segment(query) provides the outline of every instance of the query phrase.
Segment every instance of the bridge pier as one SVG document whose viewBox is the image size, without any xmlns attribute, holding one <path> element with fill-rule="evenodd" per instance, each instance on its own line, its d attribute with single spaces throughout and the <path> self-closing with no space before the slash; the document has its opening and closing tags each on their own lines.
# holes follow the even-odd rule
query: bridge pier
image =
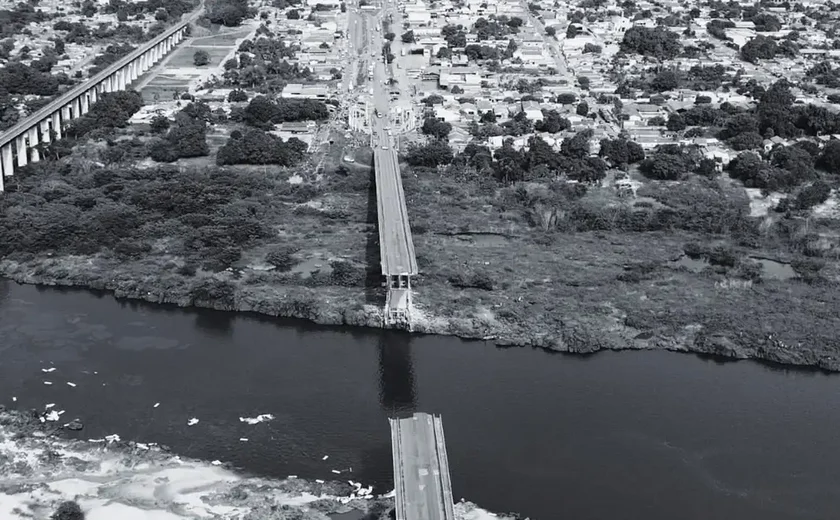
<svg viewBox="0 0 840 520">
<path fill-rule="evenodd" d="M 38 145 L 53 142 L 52 131 L 56 140 L 63 137 L 62 125 L 89 112 L 91 106 L 101 99 L 101 94 L 124 90 L 145 72 L 150 69 L 167 54 L 174 49 L 177 44 L 185 39 L 190 20 L 180 22 L 152 40 L 106 68 L 88 81 L 73 88 L 0 135 L 0 192 L 5 190 L 4 178 L 13 175 L 15 167 L 22 167 L 42 160 Z"/>
</svg>

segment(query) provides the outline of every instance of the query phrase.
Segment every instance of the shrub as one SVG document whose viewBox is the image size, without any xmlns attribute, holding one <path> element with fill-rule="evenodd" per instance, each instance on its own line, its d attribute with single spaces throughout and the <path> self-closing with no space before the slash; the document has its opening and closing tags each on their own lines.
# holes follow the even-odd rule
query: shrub
<svg viewBox="0 0 840 520">
<path fill-rule="evenodd" d="M 193 58 L 193 62 L 195 66 L 204 66 L 210 64 L 210 57 L 207 51 L 199 50 L 194 53 Z"/>
<path fill-rule="evenodd" d="M 276 246 L 267 253 L 265 259 L 267 263 L 275 267 L 276 270 L 280 272 L 288 272 L 297 264 L 297 260 L 293 256 L 299 249 L 289 246 Z"/>
<path fill-rule="evenodd" d="M 79 504 L 73 501 L 66 501 L 61 503 L 55 513 L 51 516 L 51 520 L 84 520 L 85 516 L 80 507 Z"/>
</svg>

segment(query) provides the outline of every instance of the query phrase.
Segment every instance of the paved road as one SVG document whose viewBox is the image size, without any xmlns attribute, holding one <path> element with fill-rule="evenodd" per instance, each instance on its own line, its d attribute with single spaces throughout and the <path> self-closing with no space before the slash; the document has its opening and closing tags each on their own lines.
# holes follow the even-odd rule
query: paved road
<svg viewBox="0 0 840 520">
<path fill-rule="evenodd" d="M 535 30 L 545 43 L 550 50 L 556 64 L 557 73 L 561 76 L 567 76 L 569 73 L 566 61 L 556 38 L 550 37 L 545 33 L 545 26 L 542 21 L 529 10 L 526 4 L 526 11 L 530 20 L 533 24 Z M 574 78 L 569 78 L 572 84 Z M 564 34 L 557 36 L 563 38 Z"/>
<path fill-rule="evenodd" d="M 365 53 L 370 56 L 370 51 L 375 51 L 377 58 L 374 68 L 373 81 L 369 88 L 374 90 L 373 100 L 376 111 L 380 117 L 373 116 L 371 144 L 374 148 L 374 153 L 382 275 L 417 275 L 416 259 L 399 168 L 397 153 L 394 147 L 393 137 L 389 133 L 394 134 L 390 120 L 390 107 L 387 81 L 388 75 L 381 56 L 383 37 L 382 32 L 368 32 L 370 48 Z M 371 16 L 368 21 L 368 27 L 372 27 L 380 21 Z"/>
<path fill-rule="evenodd" d="M 449 470 L 442 438 L 438 437 L 435 426 L 440 419 L 424 413 L 419 413 L 408 419 L 391 420 L 392 443 L 395 471 L 395 481 L 397 496 L 397 520 L 454 520 L 452 499 L 449 481 Z M 442 434 L 442 425 L 439 430 Z"/>
</svg>

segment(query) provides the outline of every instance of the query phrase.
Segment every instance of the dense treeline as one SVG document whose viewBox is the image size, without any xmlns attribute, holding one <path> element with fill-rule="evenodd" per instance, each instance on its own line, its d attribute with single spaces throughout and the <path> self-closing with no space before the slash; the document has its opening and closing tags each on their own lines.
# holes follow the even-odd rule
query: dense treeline
<svg viewBox="0 0 840 520">
<path fill-rule="evenodd" d="M 324 120 L 328 118 L 329 112 L 324 102 L 308 99 L 280 99 L 275 102 L 264 96 L 257 96 L 243 109 L 235 108 L 231 113 L 231 119 L 259 128 L 268 129 L 273 125 L 285 122 L 292 122 L 310 120 Z"/>
<path fill-rule="evenodd" d="M 216 162 L 219 165 L 250 164 L 260 165 L 265 164 L 275 164 L 283 166 L 293 166 L 302 161 L 307 150 L 307 144 L 296 138 L 291 138 L 285 142 L 280 138 L 256 129 L 247 129 L 243 132 L 234 132 L 224 146 L 217 151 Z"/>
<path fill-rule="evenodd" d="M 300 201 L 300 188 L 290 185 L 282 178 L 269 178 L 264 174 L 232 173 L 214 169 L 181 171 L 169 166 L 147 169 L 128 167 L 101 167 L 69 162 L 65 163 L 38 163 L 22 169 L 16 190 L 6 193 L 0 200 L 0 257 L 14 253 L 41 254 L 45 253 L 90 255 L 96 253 L 128 260 L 148 254 L 157 240 L 167 239 L 167 254 L 181 256 L 188 262 L 183 274 L 189 274 L 199 267 L 216 271 L 225 269 L 239 258 L 242 249 L 271 234 L 268 212 L 272 211 L 271 197 Z"/>
</svg>

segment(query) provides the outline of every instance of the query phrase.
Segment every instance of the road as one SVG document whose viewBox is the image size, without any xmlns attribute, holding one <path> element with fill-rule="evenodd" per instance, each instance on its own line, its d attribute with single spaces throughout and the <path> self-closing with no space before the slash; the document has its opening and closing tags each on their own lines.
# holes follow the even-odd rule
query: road
<svg viewBox="0 0 840 520">
<path fill-rule="evenodd" d="M 526 4 L 526 11 L 530 20 L 533 25 L 536 32 L 542 38 L 546 45 L 550 50 L 556 64 L 556 69 L 559 76 L 569 76 L 568 67 L 564 56 L 561 50 L 557 39 L 549 36 L 545 33 L 545 26 L 539 18 L 532 12 L 528 9 Z M 572 84 L 574 78 L 569 78 Z"/>
<path fill-rule="evenodd" d="M 392 441 L 396 491 L 396 516 L 398 520 L 454 520 L 453 504 L 448 463 L 440 418 L 419 412 L 412 417 L 404 419 L 391 419 Z"/>
<path fill-rule="evenodd" d="M 397 152 L 394 146 L 394 131 L 391 119 L 391 110 L 387 83 L 389 76 L 381 51 L 384 40 L 382 31 L 368 31 L 368 46 L 363 54 L 367 56 L 376 55 L 372 82 L 367 85 L 367 89 L 373 89 L 373 102 L 376 113 L 371 119 L 371 143 L 374 153 L 382 274 L 386 276 L 395 275 L 417 275 L 416 259 L 399 168 Z M 381 21 L 380 14 L 368 16 L 368 27 L 373 28 Z"/>
</svg>

